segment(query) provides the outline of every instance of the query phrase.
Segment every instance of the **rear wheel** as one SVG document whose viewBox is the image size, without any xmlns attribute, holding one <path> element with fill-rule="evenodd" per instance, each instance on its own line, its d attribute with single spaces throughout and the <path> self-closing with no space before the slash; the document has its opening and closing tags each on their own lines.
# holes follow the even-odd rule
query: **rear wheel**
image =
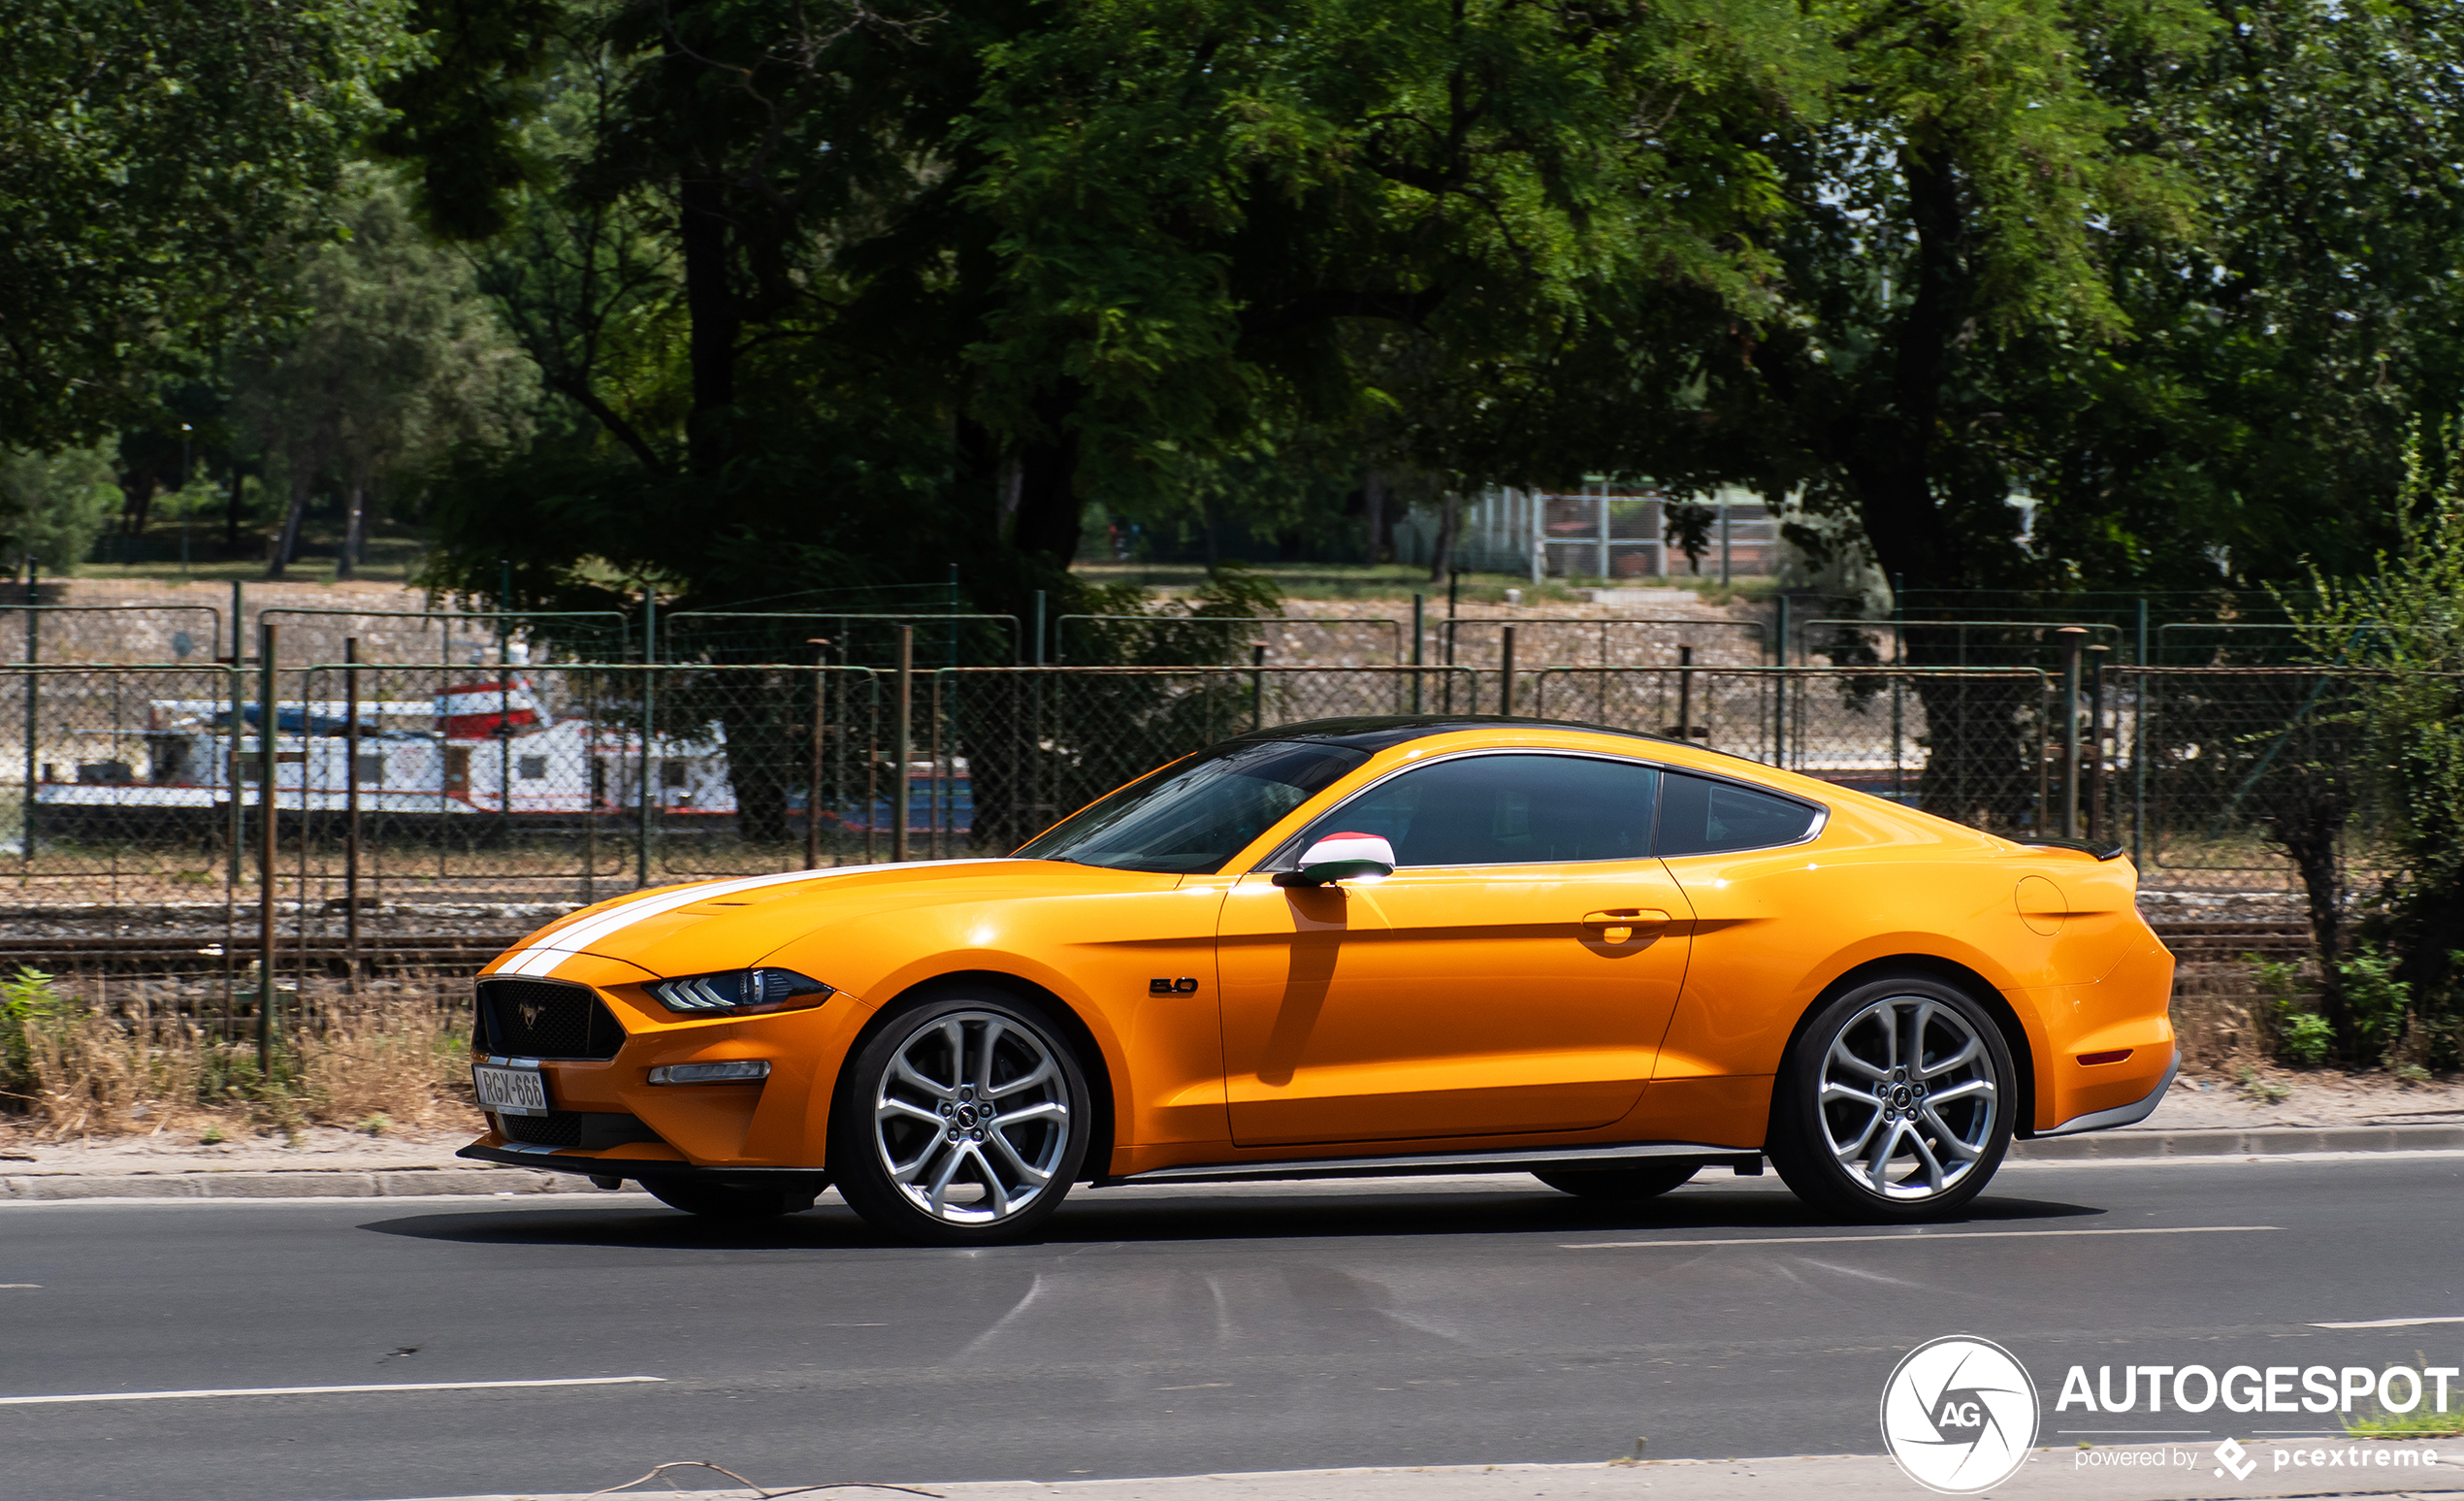
<svg viewBox="0 0 2464 1501">
<path fill-rule="evenodd" d="M 776 1187 L 764 1186 L 751 1187 L 709 1183 L 688 1178 L 653 1178 L 642 1180 L 643 1189 L 669 1207 L 718 1222 L 744 1223 L 772 1219 L 812 1208 L 822 1186 L 819 1182 L 804 1180 Z"/>
<path fill-rule="evenodd" d="M 832 1132 L 832 1178 L 851 1206 L 884 1231 L 910 1242 L 951 1245 L 994 1244 L 1027 1237 L 1056 1211 L 1079 1173 L 1092 1128 L 1087 1085 L 1065 1032 L 1041 1006 L 1004 995 L 973 990 L 918 997 L 888 1020 L 851 1059 Z"/>
<path fill-rule="evenodd" d="M 1885 975 L 1856 987 L 1823 1007 L 1791 1048 L 1775 1084 L 1768 1156 L 1792 1191 L 1810 1205 L 1844 1217 L 1874 1222 L 1921 1221 L 1952 1214 L 1981 1192 L 1999 1165 L 2010 1142 L 2017 1100 L 2016 1072 L 1999 1026 L 1982 1004 L 1957 986 L 1924 973 Z"/>
<path fill-rule="evenodd" d="M 1700 1162 L 1677 1160 L 1613 1168 L 1535 1170 L 1534 1176 L 1548 1187 L 1581 1197 L 1607 1200 L 1640 1200 L 1660 1196 L 1690 1181 L 1700 1169 Z"/>
</svg>

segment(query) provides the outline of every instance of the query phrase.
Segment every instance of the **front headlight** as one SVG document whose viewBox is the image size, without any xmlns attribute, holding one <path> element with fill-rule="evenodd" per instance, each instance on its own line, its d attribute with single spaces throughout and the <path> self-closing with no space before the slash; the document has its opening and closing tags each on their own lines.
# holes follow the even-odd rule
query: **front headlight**
<svg viewBox="0 0 2464 1501">
<path fill-rule="evenodd" d="M 703 1016 L 735 1016 L 761 1014 L 818 1006 L 835 993 L 832 987 L 792 970 L 780 968 L 750 968 L 651 982 L 645 988 L 669 1011 Z"/>
</svg>

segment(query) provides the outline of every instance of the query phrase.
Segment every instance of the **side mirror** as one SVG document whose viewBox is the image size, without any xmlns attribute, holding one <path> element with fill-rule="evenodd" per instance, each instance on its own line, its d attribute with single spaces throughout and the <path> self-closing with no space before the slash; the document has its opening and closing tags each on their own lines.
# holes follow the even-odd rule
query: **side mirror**
<svg viewBox="0 0 2464 1501">
<path fill-rule="evenodd" d="M 1274 875 L 1272 884 L 1291 888 L 1316 888 L 1346 881 L 1373 882 L 1394 874 L 1395 857 L 1389 841 L 1382 836 L 1356 832 L 1336 832 L 1316 840 L 1301 855 L 1298 869 Z"/>
</svg>

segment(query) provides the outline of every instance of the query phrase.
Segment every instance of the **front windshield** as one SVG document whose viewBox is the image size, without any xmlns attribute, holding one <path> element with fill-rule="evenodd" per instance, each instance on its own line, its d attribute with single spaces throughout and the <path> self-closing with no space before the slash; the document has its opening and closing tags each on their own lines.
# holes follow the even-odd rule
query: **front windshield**
<svg viewBox="0 0 2464 1501">
<path fill-rule="evenodd" d="M 1367 752 L 1336 745 L 1299 741 L 1231 742 L 1164 768 L 1113 793 L 1019 849 L 1016 858 L 1059 860 L 1119 869 L 1179 874 L 1215 872 L 1297 806 L 1367 761 Z"/>
</svg>

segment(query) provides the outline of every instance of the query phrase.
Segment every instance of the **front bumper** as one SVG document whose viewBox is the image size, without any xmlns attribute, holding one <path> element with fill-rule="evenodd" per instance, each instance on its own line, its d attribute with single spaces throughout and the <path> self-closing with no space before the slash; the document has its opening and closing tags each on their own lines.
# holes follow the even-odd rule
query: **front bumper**
<svg viewBox="0 0 2464 1501">
<path fill-rule="evenodd" d="M 812 1180 L 818 1186 L 827 1180 L 825 1169 L 788 1166 L 703 1166 L 676 1158 L 628 1157 L 619 1149 L 600 1153 L 509 1142 L 492 1133 L 457 1151 L 456 1157 L 468 1159 L 567 1173 L 598 1179 L 606 1178 L 639 1181 L 654 1178 L 665 1180 L 694 1179 L 719 1184 L 737 1184 L 761 1181 L 774 1184 L 784 1179 Z"/>
<path fill-rule="evenodd" d="M 2034 1139 L 2072 1135 L 2130 1126 L 2144 1120 L 2157 1108 L 2178 1074 L 2181 1063 L 2181 1054 L 2177 1045 L 2168 1068 L 2154 1090 L 2142 1098 L 2116 1107 L 2080 1116 L 2051 1127 L 2033 1132 Z"/>
</svg>

